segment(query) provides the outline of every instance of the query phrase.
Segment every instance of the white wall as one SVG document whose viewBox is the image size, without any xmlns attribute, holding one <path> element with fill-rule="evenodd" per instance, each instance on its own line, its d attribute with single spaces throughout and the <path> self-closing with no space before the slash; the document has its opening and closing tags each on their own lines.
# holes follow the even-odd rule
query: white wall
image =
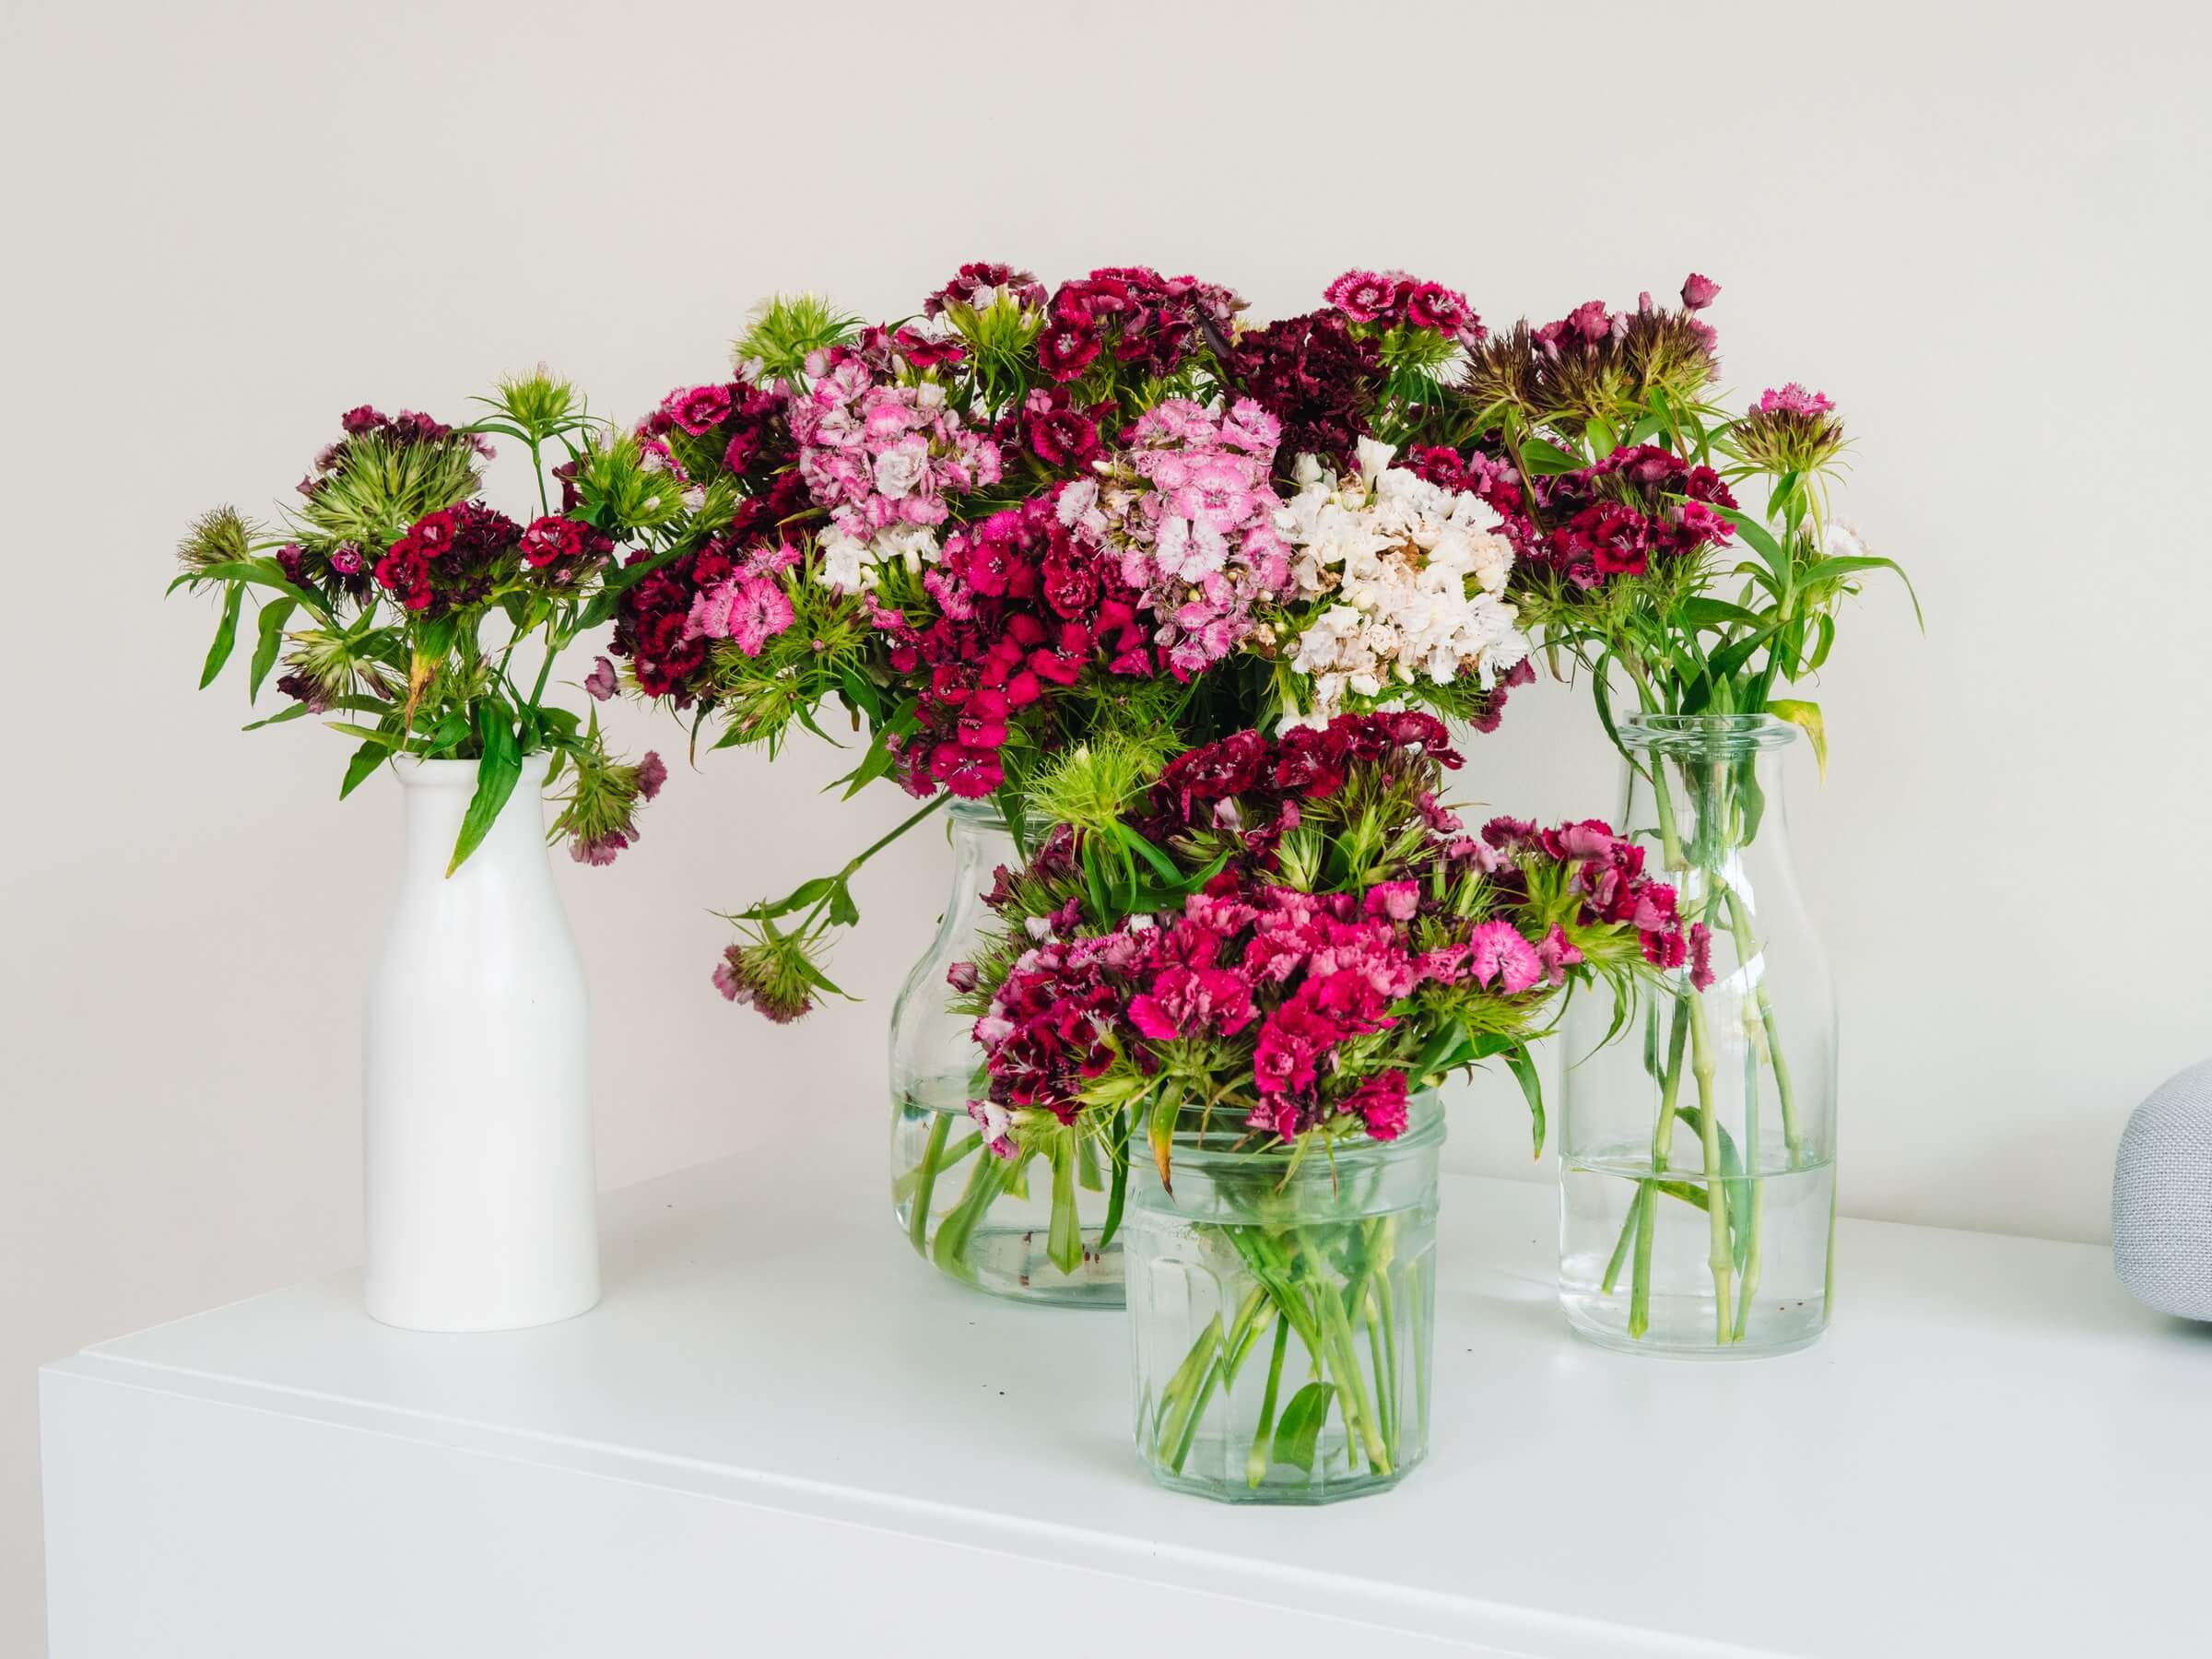
<svg viewBox="0 0 2212 1659">
<path fill-rule="evenodd" d="M 337 806 L 342 740 L 302 726 L 245 737 L 238 683 L 192 693 L 212 618 L 196 599 L 159 600 L 174 535 L 202 505 L 279 498 L 352 403 L 454 411 L 492 375 L 547 358 L 619 415 L 717 369 L 748 304 L 775 286 L 818 286 L 874 314 L 905 311 L 964 258 L 1012 258 L 1053 278 L 1133 260 L 1232 282 L 1266 315 L 1303 309 L 1349 264 L 1398 265 L 1464 287 L 1494 322 L 1714 275 L 1726 364 L 1744 390 L 1798 377 L 1838 397 L 1860 443 L 1846 512 L 1916 575 L 1930 635 L 1886 587 L 1852 612 L 1822 696 L 1837 753 L 1830 783 L 1794 780 L 1808 897 L 1832 950 L 1846 1017 L 1844 1205 L 1860 1215 L 2098 1239 L 2116 1130 L 2149 1085 L 2212 1047 L 2202 840 L 2212 792 L 2201 724 L 2212 565 L 2201 506 L 2207 230 L 2205 13 L 2194 5 L 1755 6 L 12 6 L 0 41 L 0 331 L 10 754 L 0 841 L 0 1653 L 38 1651 L 33 1363 L 105 1335 L 347 1263 L 358 1250 L 354 1011 L 391 882 L 396 806 L 384 787 Z M 769 1112 L 823 1114 L 842 1144 L 809 1178 L 874 1182 L 887 996 L 935 912 L 942 843 L 908 845 L 866 883 L 871 932 L 837 966 L 864 1001 L 782 1031 L 725 1007 L 707 986 L 724 907 L 799 877 L 891 821 L 895 795 L 841 809 L 816 792 L 838 758 L 805 750 L 677 771 L 640 849 L 609 872 L 561 871 L 595 979 L 603 1180 L 615 1185 L 737 1147 Z M 1462 780 L 1521 811 L 1610 811 L 1613 767 L 1579 691 L 1525 692 Z M 1527 1174 L 1524 1120 L 1505 1089 L 1461 1118 L 1461 1157 Z M 679 749 L 673 728 L 633 713 L 628 733 Z"/>
</svg>

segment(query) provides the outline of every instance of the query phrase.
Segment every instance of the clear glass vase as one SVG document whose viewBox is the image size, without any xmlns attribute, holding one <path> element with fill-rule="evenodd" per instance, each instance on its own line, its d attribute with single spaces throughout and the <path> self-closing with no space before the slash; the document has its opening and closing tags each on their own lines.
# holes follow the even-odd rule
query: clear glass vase
<svg viewBox="0 0 2212 1659">
<path fill-rule="evenodd" d="M 1647 849 L 1646 870 L 1676 885 L 1685 923 L 1701 923 L 1709 937 L 1711 982 L 1700 992 L 1693 983 L 1696 958 L 1670 974 L 1665 990 L 1621 1007 L 1606 990 L 1574 999 L 1565 1018 L 1566 1063 L 1561 1113 L 1560 1299 L 1573 1329 L 1618 1350 L 1714 1358 L 1771 1356 L 1811 1344 L 1826 1326 L 1831 1297 L 1837 1030 L 1832 988 L 1822 949 L 1802 906 L 1787 836 L 1781 759 L 1801 733 L 1772 716 L 1635 716 L 1619 728 L 1628 759 L 1621 830 Z"/>
<path fill-rule="evenodd" d="M 1010 1161 L 989 1154 L 966 1110 L 983 1055 L 972 1037 L 972 1017 L 952 1011 L 948 969 L 973 957 L 979 935 L 996 919 L 983 900 L 998 867 L 1021 862 L 999 810 L 993 803 L 956 801 L 948 808 L 954 865 L 950 890 L 937 933 L 904 982 L 892 1012 L 889 1048 L 892 1197 L 896 1222 L 918 1253 L 956 1279 L 996 1294 L 1031 1301 L 1119 1308 L 1124 1299 L 1119 1223 L 1128 1171 L 1122 1143 L 1068 1132 L 1055 1135 L 1025 1131 L 1023 1155 Z"/>
<path fill-rule="evenodd" d="M 1317 1504 L 1390 1488 L 1427 1453 L 1431 1376 L 1438 1169 L 1445 1126 L 1436 1096 L 1416 1095 L 1406 1132 L 1393 1142 L 1361 1142 L 1292 1168 L 1286 1151 L 1253 1154 L 1179 1139 L 1172 1155 L 1171 1194 L 1141 1144 L 1135 1150 L 1127 1241 L 1137 1450 L 1162 1486 L 1230 1502 Z"/>
</svg>

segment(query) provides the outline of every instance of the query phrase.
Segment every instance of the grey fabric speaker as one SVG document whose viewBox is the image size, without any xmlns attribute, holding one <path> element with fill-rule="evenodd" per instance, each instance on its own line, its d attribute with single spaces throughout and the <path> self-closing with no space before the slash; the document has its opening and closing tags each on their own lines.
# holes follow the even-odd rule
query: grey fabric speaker
<svg viewBox="0 0 2212 1659">
<path fill-rule="evenodd" d="M 2124 1134 L 2116 1159 L 2112 1229 L 2115 1271 L 2124 1286 L 2137 1299 L 2157 1311 L 2194 1320 L 2212 1321 L 2212 1060 L 2186 1069 L 2162 1085 L 2133 1114 Z"/>
</svg>

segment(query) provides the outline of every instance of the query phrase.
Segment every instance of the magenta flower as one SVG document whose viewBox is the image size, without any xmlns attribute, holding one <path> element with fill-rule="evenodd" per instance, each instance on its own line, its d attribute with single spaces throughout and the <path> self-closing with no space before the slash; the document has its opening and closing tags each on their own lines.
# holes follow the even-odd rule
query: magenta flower
<svg viewBox="0 0 2212 1659">
<path fill-rule="evenodd" d="M 1709 306 L 1722 290 L 1720 285 L 1706 276 L 1693 272 L 1686 278 L 1681 290 L 1681 299 L 1685 307 L 1693 312 L 1701 310 Z"/>
<path fill-rule="evenodd" d="M 1360 1117 L 1368 1134 L 1377 1140 L 1389 1141 L 1400 1136 L 1408 1123 L 1408 1080 L 1405 1071 L 1390 1068 L 1363 1079 L 1342 1104 L 1342 1111 Z"/>
<path fill-rule="evenodd" d="M 1823 394 L 1793 382 L 1778 389 L 1767 388 L 1753 408 L 1759 414 L 1783 413 L 1808 417 L 1825 414 L 1832 410 L 1832 402 Z"/>
<path fill-rule="evenodd" d="M 647 750 L 637 769 L 637 787 L 640 797 L 649 802 L 656 798 L 666 780 L 668 769 L 657 751 Z"/>
<path fill-rule="evenodd" d="M 672 394 L 664 405 L 664 411 L 687 433 L 696 436 L 708 431 L 728 417 L 733 406 L 728 385 L 716 384 L 697 386 Z"/>
</svg>

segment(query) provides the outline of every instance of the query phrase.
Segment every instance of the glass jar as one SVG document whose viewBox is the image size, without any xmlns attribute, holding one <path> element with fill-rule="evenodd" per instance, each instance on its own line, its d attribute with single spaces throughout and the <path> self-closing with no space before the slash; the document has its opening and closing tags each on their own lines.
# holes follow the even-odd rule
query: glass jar
<svg viewBox="0 0 2212 1659">
<path fill-rule="evenodd" d="M 1560 1298 L 1571 1327 L 1617 1350 L 1716 1358 L 1758 1357 L 1806 1347 L 1826 1327 L 1832 1289 L 1837 1024 L 1827 961 L 1801 902 L 1787 836 L 1781 761 L 1801 732 L 1771 715 L 1632 717 L 1620 727 L 1626 778 L 1620 831 L 1647 849 L 1645 869 L 1675 885 L 1683 919 L 1693 926 L 1691 959 L 1624 1008 L 1604 989 L 1574 1000 L 1565 1018 L 1566 1063 L 1561 1112 Z"/>
<path fill-rule="evenodd" d="M 1438 1168 L 1445 1124 L 1437 1096 L 1423 1092 L 1411 1099 L 1407 1130 L 1394 1142 L 1361 1141 L 1308 1156 L 1294 1170 L 1287 1148 L 1253 1153 L 1180 1135 L 1172 1151 L 1171 1194 L 1140 1142 L 1133 1170 L 1127 1248 L 1137 1450 L 1162 1486 L 1226 1501 L 1306 1504 L 1334 1501 L 1394 1487 L 1427 1453 L 1432 1357 Z"/>
<path fill-rule="evenodd" d="M 892 1107 L 890 1168 L 895 1220 L 917 1252 L 953 1277 L 998 1295 L 1047 1303 L 1120 1307 L 1124 1299 L 1118 1230 L 1128 1167 L 1116 1138 L 1025 1130 L 1023 1154 L 1011 1161 L 990 1155 L 967 1111 L 984 1056 L 972 1037 L 973 1016 L 954 1012 L 947 970 L 974 957 L 979 937 L 997 918 L 983 901 L 1000 866 L 1021 863 L 995 804 L 955 800 L 947 809 L 954 865 L 951 889 L 935 938 L 904 982 L 890 1017 L 889 1073 Z"/>
</svg>

